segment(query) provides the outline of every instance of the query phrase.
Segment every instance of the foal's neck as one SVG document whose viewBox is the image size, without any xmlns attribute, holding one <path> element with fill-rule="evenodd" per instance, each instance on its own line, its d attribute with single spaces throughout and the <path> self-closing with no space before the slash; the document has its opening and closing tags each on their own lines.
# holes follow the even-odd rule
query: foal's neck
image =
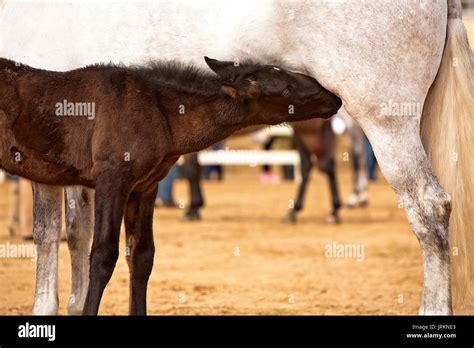
<svg viewBox="0 0 474 348">
<path fill-rule="evenodd" d="M 222 93 L 214 96 L 179 96 L 182 103 L 175 105 L 178 109 L 178 113 L 169 113 L 167 119 L 172 133 L 173 149 L 173 154 L 182 154 L 195 152 L 206 148 L 226 138 L 236 131 L 250 125 L 255 118 L 252 115 L 251 109 L 248 103 L 236 100 Z"/>
</svg>

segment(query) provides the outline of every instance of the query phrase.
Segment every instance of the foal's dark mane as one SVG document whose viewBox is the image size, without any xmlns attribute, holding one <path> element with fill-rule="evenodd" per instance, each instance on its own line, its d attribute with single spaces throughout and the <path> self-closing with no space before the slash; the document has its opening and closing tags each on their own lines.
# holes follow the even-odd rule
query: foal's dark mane
<svg viewBox="0 0 474 348">
<path fill-rule="evenodd" d="M 0 57 L 0 68 L 1 70 L 6 69 L 15 72 L 35 71 L 39 71 L 41 70 L 37 69 L 31 67 L 27 65 L 21 64 L 11 60 L 3 58 Z"/>
<path fill-rule="evenodd" d="M 132 74 L 138 76 L 159 86 L 169 87 L 175 90 L 185 92 L 207 96 L 213 96 L 222 94 L 222 79 L 216 74 L 210 70 L 205 70 L 198 67 L 193 64 L 188 64 L 178 61 L 158 61 L 151 61 L 143 65 L 131 65 L 131 66 L 111 64 L 97 64 L 84 67 L 80 70 L 106 70 L 119 71 Z M 251 60 L 246 60 L 239 63 L 240 71 L 246 73 L 261 68 L 264 64 Z"/>
<path fill-rule="evenodd" d="M 149 80 L 158 85 L 163 86 L 167 86 L 179 91 L 195 93 L 203 95 L 215 95 L 221 93 L 221 86 L 219 77 L 211 71 L 205 71 L 191 64 L 187 64 L 177 61 L 152 61 L 143 66 L 133 66 L 128 69 L 134 73 L 139 75 L 143 78 Z"/>
<path fill-rule="evenodd" d="M 204 70 L 192 64 L 186 64 L 182 62 L 174 60 L 169 61 L 161 60 L 156 60 L 140 65 L 134 65 L 128 66 L 123 64 L 103 63 L 90 65 L 71 71 L 87 71 L 120 72 L 137 76 L 158 86 L 168 87 L 180 92 L 186 92 L 206 96 L 211 96 L 222 95 L 222 79 L 216 74 L 209 69 Z M 46 70 L 33 68 L 27 65 L 17 63 L 11 60 L 0 58 L 0 69 L 7 69 L 19 73 L 23 72 L 46 71 Z M 246 59 L 239 62 L 239 73 L 243 75 L 264 67 L 266 64 L 250 59 Z M 279 66 L 286 65 L 281 61 L 269 58 L 268 61 L 274 63 Z"/>
<path fill-rule="evenodd" d="M 193 65 L 174 60 L 170 61 L 160 60 L 155 60 L 142 65 L 135 65 L 127 66 L 122 64 L 102 63 L 86 66 L 72 71 L 86 71 L 121 72 L 127 74 L 132 74 L 159 86 L 168 87 L 176 91 L 186 92 L 206 96 L 213 96 L 223 94 L 221 86 L 222 79 L 216 74 L 209 69 L 205 70 Z M 27 65 L 19 64 L 11 60 L 0 58 L 0 69 L 7 69 L 18 73 L 23 72 L 45 71 L 45 70 L 33 68 Z M 246 59 L 239 62 L 239 74 L 244 75 L 265 66 L 263 63 L 250 59 Z M 283 62 L 269 59 L 273 63 L 280 66 L 285 65 Z"/>
</svg>

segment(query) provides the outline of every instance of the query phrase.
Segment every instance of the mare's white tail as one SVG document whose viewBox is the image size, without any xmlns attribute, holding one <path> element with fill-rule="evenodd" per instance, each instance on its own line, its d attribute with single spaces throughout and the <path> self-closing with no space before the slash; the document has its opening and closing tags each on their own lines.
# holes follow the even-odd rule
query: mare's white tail
<svg viewBox="0 0 474 348">
<path fill-rule="evenodd" d="M 421 130 L 422 140 L 435 172 L 446 191 L 450 194 L 453 208 L 450 220 L 450 239 L 452 270 L 452 281 L 454 312 L 459 314 L 466 313 L 474 313 L 474 207 L 473 202 L 474 186 L 474 60 L 469 45 L 466 31 L 460 15 L 461 9 L 459 1 L 451 3 L 448 20 L 446 44 L 441 64 L 436 79 L 431 87 L 425 103 L 421 124 Z"/>
</svg>

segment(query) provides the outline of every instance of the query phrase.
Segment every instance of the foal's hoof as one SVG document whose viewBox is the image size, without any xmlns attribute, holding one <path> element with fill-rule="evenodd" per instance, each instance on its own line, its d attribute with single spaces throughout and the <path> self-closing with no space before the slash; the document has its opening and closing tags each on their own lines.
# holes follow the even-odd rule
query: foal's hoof
<svg viewBox="0 0 474 348">
<path fill-rule="evenodd" d="M 293 212 L 289 212 L 282 220 L 282 222 L 286 223 L 290 223 L 295 224 L 297 221 L 296 214 Z"/>
<path fill-rule="evenodd" d="M 331 214 L 326 218 L 326 222 L 332 224 L 339 224 L 341 222 L 339 216 L 332 214 Z"/>
<path fill-rule="evenodd" d="M 182 219 L 182 221 L 197 221 L 201 220 L 201 216 L 200 216 L 199 212 L 195 211 L 190 211 L 186 212 Z"/>
</svg>

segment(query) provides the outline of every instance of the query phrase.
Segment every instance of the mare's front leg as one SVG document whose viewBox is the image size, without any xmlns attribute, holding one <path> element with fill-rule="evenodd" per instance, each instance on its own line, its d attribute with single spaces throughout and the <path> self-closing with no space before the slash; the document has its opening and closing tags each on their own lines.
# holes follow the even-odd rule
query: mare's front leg
<svg viewBox="0 0 474 348">
<path fill-rule="evenodd" d="M 72 277 L 71 292 L 68 304 L 68 314 L 73 315 L 82 315 L 89 282 L 89 256 L 93 232 L 93 190 L 80 186 L 74 186 L 65 188 L 65 197 L 66 225 L 67 241 L 70 253 L 71 261 L 71 273 Z"/>
<path fill-rule="evenodd" d="M 97 315 L 104 290 L 112 275 L 119 253 L 119 239 L 121 223 L 126 203 L 132 186 L 131 181 L 126 179 L 130 176 L 114 168 L 100 175 L 96 180 L 95 193 L 95 212 L 94 235 L 90 259 L 89 286 L 83 312 L 84 315 Z"/>
<path fill-rule="evenodd" d="M 52 186 L 35 183 L 33 181 L 33 239 L 36 246 L 37 254 L 36 282 L 35 297 L 33 308 L 33 315 L 57 315 L 59 302 L 58 297 L 58 251 L 61 228 L 62 208 L 62 191 L 61 187 Z"/>
<path fill-rule="evenodd" d="M 154 201 L 156 196 L 157 186 L 155 186 L 146 192 L 132 192 L 127 203 L 124 217 L 126 232 L 127 249 L 126 256 L 130 273 L 130 300 L 129 311 L 130 315 L 146 315 L 146 300 L 148 280 L 152 270 L 154 254 L 153 227 L 153 223 Z"/>
</svg>

